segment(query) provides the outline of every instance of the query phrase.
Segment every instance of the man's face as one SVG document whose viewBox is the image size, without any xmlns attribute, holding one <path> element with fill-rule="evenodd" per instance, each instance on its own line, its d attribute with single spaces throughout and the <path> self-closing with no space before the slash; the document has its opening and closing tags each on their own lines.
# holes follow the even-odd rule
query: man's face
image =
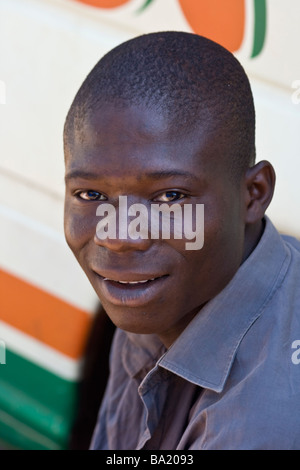
<svg viewBox="0 0 300 470">
<path fill-rule="evenodd" d="M 217 133 L 213 134 L 200 127 L 188 133 L 180 130 L 180 123 L 174 128 L 164 116 L 157 111 L 135 106 L 129 106 L 123 109 L 107 105 L 85 120 L 82 130 L 76 131 L 66 150 L 66 176 L 65 231 L 67 241 L 94 288 L 111 320 L 122 329 L 137 333 L 153 333 L 158 335 L 167 347 L 175 340 L 203 305 L 221 291 L 234 275 L 243 259 L 245 223 L 244 218 L 243 183 L 234 185 L 227 168 L 226 157 L 230 151 L 230 144 L 219 141 Z M 182 208 L 187 204 L 204 204 L 204 247 L 199 250 L 186 250 L 186 239 L 118 239 L 100 239 L 95 236 L 99 218 L 95 213 L 100 204 L 111 204 L 118 210 L 119 196 L 127 196 L 128 206 L 139 202 L 150 210 L 152 204 L 180 204 Z"/>
</svg>

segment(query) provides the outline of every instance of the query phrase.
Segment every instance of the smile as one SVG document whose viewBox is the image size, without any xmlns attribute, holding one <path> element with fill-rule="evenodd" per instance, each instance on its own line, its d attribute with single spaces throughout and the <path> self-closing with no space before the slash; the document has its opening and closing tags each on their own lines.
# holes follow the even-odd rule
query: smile
<svg viewBox="0 0 300 470">
<path fill-rule="evenodd" d="M 165 284 L 170 275 L 166 275 L 146 277 L 139 279 L 136 278 L 132 275 L 127 277 L 127 276 L 117 280 L 112 277 L 105 277 L 97 273 L 97 283 L 99 288 L 98 293 L 101 300 L 105 300 L 115 305 L 134 307 L 138 307 L 147 304 L 164 295 L 166 287 Z M 129 280 L 131 276 L 132 280 Z"/>
<path fill-rule="evenodd" d="M 142 284 L 159 279 L 157 278 L 152 278 L 144 280 L 134 281 L 127 281 L 119 280 L 117 281 L 112 279 L 106 278 L 102 279 L 105 281 L 111 281 L 116 282 L 122 284 L 126 284 L 133 285 Z"/>
</svg>

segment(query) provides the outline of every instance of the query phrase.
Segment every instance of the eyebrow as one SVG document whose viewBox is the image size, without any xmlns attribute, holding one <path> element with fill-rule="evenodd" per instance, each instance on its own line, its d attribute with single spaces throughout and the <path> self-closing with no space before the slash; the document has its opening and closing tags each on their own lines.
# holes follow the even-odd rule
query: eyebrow
<svg viewBox="0 0 300 470">
<path fill-rule="evenodd" d="M 198 178 L 192 173 L 180 170 L 165 170 L 161 171 L 158 171 L 145 174 L 148 178 L 157 179 L 171 178 L 172 177 L 179 176 L 187 179 L 191 179 L 198 180 Z"/>
<path fill-rule="evenodd" d="M 164 170 L 160 171 L 151 172 L 143 174 L 145 177 L 156 180 L 174 177 L 179 176 L 187 179 L 191 179 L 199 181 L 199 179 L 192 173 L 184 171 L 178 170 Z M 73 170 L 65 175 L 65 181 L 67 181 L 80 178 L 80 179 L 93 180 L 100 178 L 95 173 L 83 170 Z M 105 177 L 105 175 L 102 176 Z"/>
<path fill-rule="evenodd" d="M 95 173 L 94 172 L 90 172 L 83 170 L 75 170 L 71 171 L 65 175 L 65 181 L 68 181 L 74 179 L 96 179 L 97 177 Z"/>
</svg>

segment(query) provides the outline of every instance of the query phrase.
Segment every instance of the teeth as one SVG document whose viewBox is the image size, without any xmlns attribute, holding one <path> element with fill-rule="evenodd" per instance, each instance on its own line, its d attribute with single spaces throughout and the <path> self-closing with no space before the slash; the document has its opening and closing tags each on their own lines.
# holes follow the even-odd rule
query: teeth
<svg viewBox="0 0 300 470">
<path fill-rule="evenodd" d="M 136 284 L 145 283 L 149 281 L 155 280 L 155 278 L 152 278 L 150 279 L 138 281 L 115 281 L 113 282 L 117 282 L 123 284 L 132 284 L 130 285 Z M 112 279 L 106 278 L 104 278 L 104 281 L 108 281 L 109 280 L 113 281 Z"/>
<path fill-rule="evenodd" d="M 119 283 L 126 284 L 134 284 L 145 283 L 149 281 L 147 280 L 142 280 L 140 281 L 133 281 L 129 282 L 125 281 L 118 281 Z"/>
</svg>

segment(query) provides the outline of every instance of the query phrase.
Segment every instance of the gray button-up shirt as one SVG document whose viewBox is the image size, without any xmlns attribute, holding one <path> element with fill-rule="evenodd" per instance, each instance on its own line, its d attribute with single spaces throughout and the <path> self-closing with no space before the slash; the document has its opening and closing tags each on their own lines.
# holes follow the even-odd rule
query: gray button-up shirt
<svg viewBox="0 0 300 470">
<path fill-rule="evenodd" d="M 167 351 L 155 335 L 138 335 L 116 330 L 111 353 L 111 374 L 90 449 L 132 450 L 137 449 L 168 450 L 235 449 L 300 449 L 300 242 L 293 238 L 280 236 L 267 217 L 266 228 L 258 245 L 223 291 L 206 305 L 191 322 L 172 346 Z"/>
</svg>

